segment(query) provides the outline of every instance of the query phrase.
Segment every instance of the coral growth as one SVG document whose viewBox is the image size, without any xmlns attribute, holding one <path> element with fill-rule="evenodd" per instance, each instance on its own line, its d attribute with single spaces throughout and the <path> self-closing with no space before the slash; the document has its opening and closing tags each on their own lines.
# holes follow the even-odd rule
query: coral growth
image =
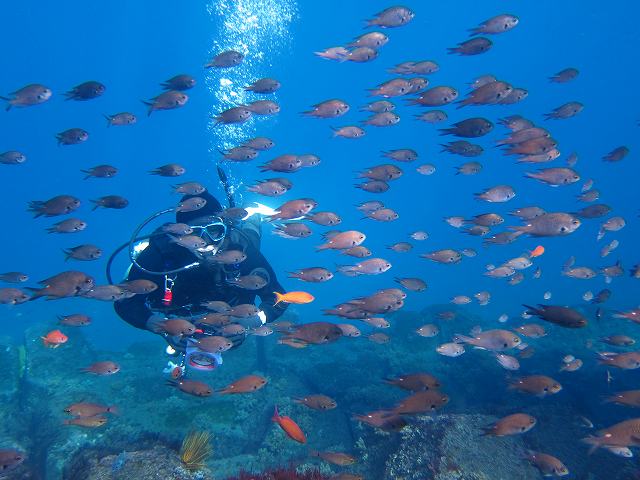
<svg viewBox="0 0 640 480">
<path fill-rule="evenodd" d="M 194 432 L 189 433 L 185 438 L 180 449 L 180 458 L 184 465 L 189 470 L 199 470 L 205 467 L 205 463 L 211 452 L 211 447 L 209 442 L 210 438 L 209 432 L 204 431 Z"/>
</svg>

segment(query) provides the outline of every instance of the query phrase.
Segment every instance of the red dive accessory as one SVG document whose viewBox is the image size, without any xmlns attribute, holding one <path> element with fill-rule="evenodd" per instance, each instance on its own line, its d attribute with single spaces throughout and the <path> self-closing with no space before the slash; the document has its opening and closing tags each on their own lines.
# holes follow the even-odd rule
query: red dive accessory
<svg viewBox="0 0 640 480">
<path fill-rule="evenodd" d="M 172 302 L 173 298 L 173 294 L 172 290 L 175 283 L 175 280 L 165 275 L 164 292 L 162 300 L 162 304 L 165 306 L 170 306 Z"/>
</svg>

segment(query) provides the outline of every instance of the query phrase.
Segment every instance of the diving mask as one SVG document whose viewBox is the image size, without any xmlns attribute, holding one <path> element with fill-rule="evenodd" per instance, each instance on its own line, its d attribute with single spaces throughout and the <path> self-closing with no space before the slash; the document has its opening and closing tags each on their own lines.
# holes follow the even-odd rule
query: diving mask
<svg viewBox="0 0 640 480">
<path fill-rule="evenodd" d="M 206 240 L 208 244 L 215 244 L 221 242 L 225 238 L 227 231 L 227 226 L 221 218 L 216 216 L 210 216 L 199 220 L 201 224 L 199 225 L 190 225 L 194 235 L 197 235 Z"/>
</svg>

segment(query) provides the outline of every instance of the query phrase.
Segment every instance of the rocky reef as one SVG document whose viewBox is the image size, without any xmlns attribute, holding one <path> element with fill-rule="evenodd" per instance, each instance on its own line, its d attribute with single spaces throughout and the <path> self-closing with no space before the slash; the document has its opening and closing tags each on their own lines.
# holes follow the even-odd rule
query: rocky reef
<svg viewBox="0 0 640 480">
<path fill-rule="evenodd" d="M 599 398 L 582 394 L 600 380 L 580 371 L 560 377 L 564 390 L 552 398 L 529 398 L 507 390 L 506 383 L 516 375 L 502 370 L 489 353 L 470 350 L 460 358 L 444 358 L 434 352 L 438 341 L 457 331 L 465 332 L 480 319 L 461 315 L 453 323 L 439 322 L 444 333 L 438 338 L 426 339 L 411 333 L 439 311 L 437 307 L 418 313 L 404 312 L 391 317 L 390 343 L 382 345 L 360 338 L 343 338 L 333 344 L 295 349 L 277 343 L 275 336 L 248 339 L 242 346 L 225 354 L 223 366 L 213 373 L 194 372 L 189 376 L 219 389 L 250 372 L 268 377 L 268 385 L 251 394 L 194 397 L 165 385 L 166 375 L 161 372 L 167 361 L 163 340 L 150 334 L 148 342 L 135 344 L 123 352 L 96 351 L 82 328 L 66 329 L 70 341 L 54 350 L 43 347 L 40 337 L 47 328 L 41 324 L 29 328 L 20 346 L 6 339 L 0 349 L 5 375 L 0 378 L 2 448 L 15 448 L 27 453 L 27 460 L 8 479 L 55 479 L 80 480 L 134 478 L 202 479 L 255 478 L 273 469 L 325 479 L 343 473 L 362 475 L 366 479 L 502 480 L 540 478 L 540 473 L 523 458 L 527 449 L 550 452 L 561 458 L 577 478 L 622 480 L 634 477 L 634 459 L 624 459 L 600 450 L 590 457 L 579 439 L 591 433 L 576 420 L 579 415 L 595 418 L 606 409 L 606 415 L 619 416 L 619 406 L 602 405 Z M 391 407 L 408 393 L 381 381 L 384 377 L 425 370 L 440 378 L 450 403 L 433 415 L 407 416 L 407 425 L 401 432 L 384 432 L 353 420 L 353 415 Z M 178 454 L 183 437 L 191 430 L 209 431 L 213 453 L 202 471 L 189 471 L 182 465 Z M 521 436 L 503 438 L 479 436 L 484 426 L 516 409 L 527 412 L 539 419 L 536 428 Z M 62 424 L 71 417 L 63 411 L 69 404 L 84 401 L 116 406 L 119 415 L 106 414 L 107 423 L 95 429 Z M 557 359 L 567 352 L 566 345 L 547 343 L 544 358 L 522 359 L 522 372 L 557 371 Z M 298 424 L 309 440 L 305 446 L 291 440 L 271 420 L 275 404 Z M 294 402 L 292 398 L 321 393 L 336 399 L 337 408 L 320 412 Z M 343 468 L 309 456 L 309 449 L 350 453 L 358 461 Z M 108 377 L 81 373 L 81 368 L 105 359 L 119 363 L 122 371 Z"/>
<path fill-rule="evenodd" d="M 100 458 L 96 455 L 86 453 L 75 459 L 74 463 L 67 467 L 64 478 L 70 480 L 128 480 L 132 479 L 141 480 L 173 479 L 180 480 L 212 480 L 214 476 L 206 469 L 194 472 L 187 469 L 182 464 L 176 451 L 163 446 L 156 446 L 149 449 L 129 452 L 124 451 L 116 455 L 108 455 Z"/>
<path fill-rule="evenodd" d="M 493 422 L 496 418 L 483 415 L 460 415 L 421 416 L 414 419 L 402 432 L 398 448 L 389 456 L 385 466 L 384 478 L 402 478 L 406 480 L 421 480 L 428 478 L 435 480 L 511 480 L 515 478 L 526 480 L 539 478 L 539 472 L 524 460 L 524 444 L 521 437 L 481 437 L 478 432 L 485 426 Z"/>
</svg>

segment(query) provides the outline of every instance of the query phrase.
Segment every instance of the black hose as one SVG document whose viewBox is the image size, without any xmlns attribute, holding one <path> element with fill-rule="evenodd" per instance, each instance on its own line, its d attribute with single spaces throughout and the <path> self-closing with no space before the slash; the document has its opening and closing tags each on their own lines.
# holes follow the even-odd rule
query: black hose
<svg viewBox="0 0 640 480">
<path fill-rule="evenodd" d="M 163 275 L 175 273 L 186 269 L 183 267 L 169 271 L 157 272 L 148 270 L 139 265 L 133 255 L 132 247 L 135 242 L 151 238 L 154 234 L 141 237 L 137 237 L 142 228 L 156 218 L 162 215 L 176 210 L 173 208 L 169 208 L 156 213 L 152 215 L 142 222 L 133 233 L 130 240 L 119 246 L 110 256 L 107 263 L 105 272 L 109 284 L 113 284 L 111 273 L 111 266 L 115 258 L 124 248 L 129 247 L 129 257 L 132 263 L 145 272 L 152 274 Z M 234 207 L 235 203 L 229 182 L 227 176 L 221 167 L 217 164 L 217 170 L 220 181 L 222 184 L 230 207 Z"/>
<path fill-rule="evenodd" d="M 113 262 L 113 261 L 117 255 L 119 253 L 130 244 L 129 243 L 128 241 L 121 245 L 112 253 L 107 262 L 105 271 L 108 284 L 113 284 L 113 282 L 111 274 L 111 266 Z"/>
</svg>

